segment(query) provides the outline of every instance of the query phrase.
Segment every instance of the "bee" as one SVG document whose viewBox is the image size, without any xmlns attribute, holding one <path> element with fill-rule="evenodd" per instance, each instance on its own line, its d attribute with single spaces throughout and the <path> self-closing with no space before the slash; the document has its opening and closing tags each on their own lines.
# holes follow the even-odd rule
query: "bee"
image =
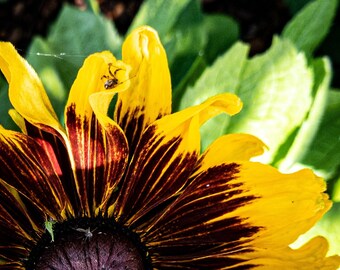
<svg viewBox="0 0 340 270">
<path fill-rule="evenodd" d="M 106 79 L 105 83 L 104 84 L 104 88 L 107 89 L 113 89 L 119 82 L 116 76 L 117 72 L 124 69 L 119 68 L 117 69 L 113 72 L 112 73 L 111 68 L 113 65 L 114 64 L 110 63 L 109 62 L 108 67 L 109 76 L 105 75 L 102 76 L 101 79 Z"/>
</svg>

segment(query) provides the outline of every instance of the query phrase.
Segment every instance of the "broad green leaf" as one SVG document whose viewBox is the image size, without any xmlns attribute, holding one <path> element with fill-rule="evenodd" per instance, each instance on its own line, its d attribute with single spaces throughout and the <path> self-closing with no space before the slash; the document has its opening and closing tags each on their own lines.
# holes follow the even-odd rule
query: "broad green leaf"
<svg viewBox="0 0 340 270">
<path fill-rule="evenodd" d="M 314 0 L 284 0 L 285 4 L 287 5 L 291 12 L 293 14 L 297 13 L 300 9 L 302 9 L 305 5 Z"/>
<path fill-rule="evenodd" d="M 8 113 L 9 110 L 13 108 L 9 100 L 8 93 L 8 84 L 4 77 L 0 73 L 0 103 L 1 101 L 0 110 L 0 125 L 7 129 L 14 130 L 18 130 L 18 128 L 11 118 Z"/>
<path fill-rule="evenodd" d="M 339 227 L 340 221 L 340 203 L 334 203 L 330 211 L 325 214 L 320 221 L 307 232 L 298 238 L 298 239 L 292 246 L 295 248 L 300 246 L 305 243 L 310 239 L 314 237 L 319 235 L 323 236 L 328 239 L 329 244 L 329 248 L 328 255 L 334 255 L 340 253 L 340 225 Z"/>
<path fill-rule="evenodd" d="M 101 13 L 100 12 L 99 2 L 95 0 L 85 0 L 85 2 L 87 6 L 93 13 L 97 14 Z"/>
<path fill-rule="evenodd" d="M 333 182 L 331 193 L 331 197 L 333 201 L 338 202 L 340 202 L 340 167 L 338 167 L 336 173 L 335 172 L 336 176 L 331 180 L 334 180 L 329 182 Z"/>
<path fill-rule="evenodd" d="M 233 47 L 217 59 L 213 64 L 213 65 L 205 69 L 203 73 L 198 79 L 194 86 L 187 89 L 181 101 L 180 109 L 199 104 L 206 100 L 208 98 L 217 94 L 227 92 L 235 92 L 240 83 L 240 77 L 247 59 L 249 47 L 241 42 L 237 42 Z"/>
<path fill-rule="evenodd" d="M 172 108 L 174 112 L 179 110 L 180 104 L 181 101 L 186 89 L 194 85 L 197 80 L 201 75 L 207 67 L 207 64 L 204 57 L 202 55 L 198 55 L 196 59 L 190 68 L 182 78 L 179 83 L 172 91 Z"/>
<path fill-rule="evenodd" d="M 52 27 L 46 40 L 36 37 L 32 41 L 27 58 L 37 72 L 44 84 L 54 107 L 60 117 L 63 117 L 63 110 L 69 90 L 76 76 L 76 75 L 84 60 L 89 54 L 100 51 L 109 50 L 115 53 L 119 58 L 122 40 L 113 27 L 112 23 L 104 18 L 87 11 L 82 11 L 65 4 L 58 18 Z"/>
<path fill-rule="evenodd" d="M 317 171 L 317 173 L 326 178 L 331 177 L 340 165 L 340 95 L 340 91 L 330 91 L 329 94 L 327 107 L 323 118 L 317 133 L 313 141 L 309 150 L 302 159 L 301 162 L 304 165 L 311 167 Z"/>
<path fill-rule="evenodd" d="M 326 36 L 332 24 L 333 19 L 336 13 L 337 5 L 337 0 L 317 0 L 310 3 L 303 8 L 285 27 L 282 33 L 282 37 L 290 39 L 299 49 L 305 51 L 309 56 L 313 52 Z"/>
<path fill-rule="evenodd" d="M 159 35 L 162 39 L 177 22 L 179 16 L 189 3 L 197 0 L 174 0 L 170 1 L 158 0 L 145 0 L 141 6 L 137 14 L 129 28 L 129 32 L 138 27 L 142 25 L 149 25 L 157 30 Z"/>
<path fill-rule="evenodd" d="M 174 27 L 170 29 L 163 39 L 163 43 L 166 50 L 171 73 L 172 83 L 173 88 L 176 88 L 193 64 L 206 45 L 206 33 L 203 22 L 203 16 L 198 1 L 193 0 L 183 9 L 181 15 L 180 13 Z"/>
<path fill-rule="evenodd" d="M 294 134 L 293 142 L 288 144 L 289 148 L 288 154 L 283 148 L 282 151 L 285 156 L 284 160 L 280 164 L 280 169 L 284 171 L 292 167 L 294 163 L 301 159 L 309 149 L 310 145 L 314 138 L 319 126 L 326 107 L 329 88 L 331 77 L 331 64 L 328 58 L 324 57 L 324 58 L 313 60 L 312 63 L 314 73 L 313 102 L 311 108 L 306 118 L 302 124 L 300 128 L 298 128 L 298 132 Z M 282 156 L 281 150 L 278 154 Z"/>
<path fill-rule="evenodd" d="M 65 85 L 62 77 L 58 68 L 58 62 L 64 62 L 64 60 L 58 56 L 56 57 L 51 56 L 51 49 L 48 43 L 39 37 L 36 37 L 32 42 L 30 46 L 29 52 L 36 52 L 40 54 L 32 53 L 28 54 L 27 60 L 34 68 L 37 73 L 38 73 L 41 80 L 50 99 L 54 109 L 59 117 L 63 117 L 64 108 L 68 94 L 69 89 Z"/>
<path fill-rule="evenodd" d="M 235 92 L 240 82 L 241 73 L 246 62 L 249 47 L 241 42 L 237 43 L 223 55 L 218 58 L 211 67 L 206 68 L 193 87 L 189 87 L 182 98 L 180 105 L 180 109 L 201 103 L 208 98 L 217 94 L 225 92 Z M 204 140 L 202 143 L 203 149 L 219 136 L 223 134 L 229 118 L 224 115 L 210 120 L 202 128 L 202 137 Z"/>
<path fill-rule="evenodd" d="M 204 23 L 205 29 L 207 33 L 207 43 L 204 52 L 204 56 L 210 65 L 217 57 L 223 53 L 236 42 L 239 37 L 239 27 L 235 20 L 230 17 L 222 15 L 204 15 Z"/>
<path fill-rule="evenodd" d="M 116 56 L 120 54 L 120 49 L 122 40 L 113 27 L 112 23 L 104 18 L 87 11 L 81 11 L 78 9 L 65 5 L 58 19 L 53 26 L 53 27 L 48 36 L 47 41 L 52 50 L 53 53 L 63 53 L 62 61 L 56 62 L 58 70 L 66 88 L 69 89 L 73 82 L 80 67 L 87 56 L 92 53 L 105 50 L 111 50 Z"/>
<path fill-rule="evenodd" d="M 83 58 L 92 53 L 104 50 L 110 50 L 116 55 L 120 55 L 122 40 L 113 26 L 112 22 L 103 17 L 87 11 L 83 11 L 65 4 L 61 13 L 52 28 L 48 36 L 48 41 L 56 52 L 62 52 L 68 55 L 74 55 L 73 61 L 77 60 L 82 63 Z"/>
<path fill-rule="evenodd" d="M 271 162 L 280 145 L 284 143 L 290 134 L 301 124 L 310 108 L 312 97 L 312 72 L 307 66 L 307 62 L 303 53 L 298 53 L 294 46 L 289 41 L 276 38 L 271 47 L 266 53 L 255 57 L 248 61 L 241 75 L 240 82 L 241 82 L 237 92 L 244 104 L 243 110 L 237 115 L 232 117 L 231 124 L 226 131 L 229 133 L 249 133 L 257 136 L 265 142 L 270 150 L 262 157 L 264 162 Z"/>
</svg>

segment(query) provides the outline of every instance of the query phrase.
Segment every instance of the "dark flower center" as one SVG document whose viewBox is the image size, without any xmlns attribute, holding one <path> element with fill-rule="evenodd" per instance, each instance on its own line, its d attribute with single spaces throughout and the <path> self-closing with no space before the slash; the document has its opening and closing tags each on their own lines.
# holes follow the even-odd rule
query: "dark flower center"
<svg viewBox="0 0 340 270">
<path fill-rule="evenodd" d="M 49 269 L 62 270 L 70 269 L 75 270 L 83 270 L 90 269 L 107 270 L 112 269 L 123 270 L 132 269 L 136 270 L 141 269 L 152 269 L 147 253 L 138 236 L 127 229 L 117 224 L 113 219 L 103 218 L 78 218 L 59 223 L 53 224 L 53 230 L 47 230 L 31 253 L 26 264 L 26 269 L 45 270 Z"/>
</svg>

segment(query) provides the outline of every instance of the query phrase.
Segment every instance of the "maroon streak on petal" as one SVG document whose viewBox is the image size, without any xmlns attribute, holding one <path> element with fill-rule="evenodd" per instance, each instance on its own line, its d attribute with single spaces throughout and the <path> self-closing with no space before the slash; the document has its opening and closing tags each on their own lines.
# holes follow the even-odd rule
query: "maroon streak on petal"
<svg viewBox="0 0 340 270">
<path fill-rule="evenodd" d="M 17 132 L 5 131 L 0 134 L 0 161 L 2 165 L 0 168 L 0 178 L 9 185 L 15 188 L 23 195 L 30 199 L 48 215 L 57 219 L 61 219 L 61 214 L 65 208 L 68 202 L 63 189 L 61 181 L 54 168 L 54 164 L 50 161 L 50 157 L 38 142 L 26 135 Z"/>
<path fill-rule="evenodd" d="M 143 135 L 139 143 L 129 166 L 128 172 L 125 176 L 115 208 L 116 214 L 119 218 L 120 222 L 126 222 L 131 226 L 136 226 L 141 223 L 146 222 L 148 218 L 146 215 L 151 211 L 166 202 L 172 197 L 177 194 L 186 183 L 195 164 L 197 159 L 197 153 L 182 153 L 177 151 L 182 140 L 180 137 L 175 137 L 164 143 L 163 138 L 161 135 L 155 133 L 155 127 L 149 127 Z"/>
<path fill-rule="evenodd" d="M 68 107 L 66 114 L 66 123 L 75 169 L 77 193 L 80 200 L 81 206 L 77 215 L 93 216 L 97 210 L 106 212 L 107 202 L 116 188 L 124 172 L 126 166 L 128 154 L 128 147 L 123 133 L 117 126 L 106 126 L 104 130 L 93 113 L 91 120 L 84 116 L 76 115 L 75 104 Z"/>
<path fill-rule="evenodd" d="M 242 185 L 238 184 L 233 184 L 232 180 L 237 177 L 238 169 L 238 164 L 232 163 L 211 168 L 195 176 L 184 190 L 182 194 L 160 214 L 158 219 L 150 223 L 149 228 L 143 228 L 147 232 L 144 237 L 143 241 L 149 245 L 149 250 L 151 254 L 155 254 L 155 266 L 162 268 L 166 265 L 180 266 L 186 268 L 192 266 L 193 259 L 196 266 L 205 267 L 208 269 L 218 269 L 218 261 L 213 258 L 222 258 L 220 266 L 237 264 L 239 260 L 229 259 L 227 255 L 249 252 L 250 248 L 246 244 L 261 228 L 249 224 L 245 218 L 233 215 L 233 211 L 251 202 L 257 198 L 253 196 L 241 196 L 244 191 Z"/>
<path fill-rule="evenodd" d="M 0 213 L 1 217 L 0 224 L 0 259 L 12 260 L 16 261 L 19 253 L 22 258 L 28 257 L 28 250 L 34 246 L 38 238 L 43 232 L 41 225 L 43 222 L 41 219 L 37 220 L 28 209 L 32 210 L 41 217 L 44 217 L 44 213 L 41 211 L 31 203 L 29 203 L 26 199 L 23 207 L 23 201 L 19 202 L 20 198 L 19 194 L 14 195 L 14 191 L 10 190 L 8 186 L 0 182 Z"/>
<path fill-rule="evenodd" d="M 70 214 L 73 215 L 74 209 L 79 209 L 80 203 L 76 191 L 75 183 L 71 165 L 70 160 L 70 155 L 67 150 L 65 143 L 66 143 L 61 135 L 50 127 L 44 126 L 41 125 L 39 128 L 33 125 L 26 121 L 25 123 L 27 132 L 28 135 L 38 142 L 45 151 L 45 152 L 48 157 L 48 162 L 53 163 L 54 174 L 58 175 L 62 183 L 63 188 L 65 193 L 71 205 Z M 42 160 L 42 162 L 46 162 L 46 160 Z"/>
</svg>

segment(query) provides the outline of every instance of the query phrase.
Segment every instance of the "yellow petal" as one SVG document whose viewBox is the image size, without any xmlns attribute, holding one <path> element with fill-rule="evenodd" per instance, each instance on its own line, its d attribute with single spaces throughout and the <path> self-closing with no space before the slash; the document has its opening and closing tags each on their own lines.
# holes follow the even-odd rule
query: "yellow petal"
<svg viewBox="0 0 340 270">
<path fill-rule="evenodd" d="M 13 106 L 19 114 L 32 124 L 39 126 L 46 125 L 55 129 L 62 133 L 62 128 L 59 122 L 41 82 L 35 71 L 33 69 L 17 52 L 11 43 L 7 42 L 0 42 L 0 67 L 6 78 L 9 84 L 9 97 Z"/>
<path fill-rule="evenodd" d="M 234 115 L 240 111 L 242 107 L 242 103 L 240 99 L 236 95 L 227 93 L 223 94 L 217 95 L 208 99 L 203 103 L 199 105 L 191 107 L 179 112 L 172 114 L 161 119 L 156 121 L 156 123 L 160 124 L 164 127 L 164 132 L 167 133 L 168 131 L 176 129 L 179 123 L 185 123 L 185 121 L 190 120 L 194 117 L 197 119 L 197 124 L 200 126 L 208 120 L 213 117 L 221 113 L 226 113 L 230 115 Z"/>
<path fill-rule="evenodd" d="M 93 104 L 99 113 L 106 115 L 110 103 L 114 94 L 127 88 L 130 83 L 128 77 L 130 67 L 126 65 L 121 61 L 117 61 L 113 55 L 107 51 L 104 52 L 92 54 L 85 60 L 83 67 L 79 71 L 76 79 L 73 84 L 69 94 L 69 96 L 65 110 L 65 120 L 67 117 L 67 111 L 73 108 L 76 115 L 81 117 L 83 119 L 91 119 L 93 112 L 89 99 L 90 95 L 95 94 L 100 95 L 100 98 L 94 98 L 98 101 Z M 115 79 L 118 81 L 114 84 L 110 85 L 108 82 Z"/>
<path fill-rule="evenodd" d="M 326 188 L 325 182 L 314 174 L 311 170 L 306 169 L 290 174 L 283 174 L 271 166 L 239 159 L 240 155 L 236 154 L 235 159 L 224 152 L 228 152 L 228 144 L 225 149 L 217 149 L 222 146 L 218 140 L 207 152 L 202 155 L 200 165 L 194 173 L 192 177 L 198 177 L 209 170 L 223 170 L 223 166 L 227 169 L 229 165 L 235 163 L 239 165 L 239 172 L 233 181 L 229 182 L 240 190 L 236 194 L 241 197 L 258 198 L 249 203 L 236 209 L 235 211 L 227 213 L 219 218 L 223 219 L 234 217 L 238 217 L 247 221 L 250 225 L 262 228 L 254 241 L 254 246 L 268 247 L 287 246 L 296 240 L 298 236 L 304 233 L 312 227 L 323 215 L 331 206 L 331 202 L 325 192 Z M 259 152 L 264 147 L 262 143 L 253 138 L 249 142 L 255 143 L 253 149 L 250 154 Z M 234 147 L 239 147 L 236 143 Z M 234 146 L 230 146 L 232 150 Z"/>
<path fill-rule="evenodd" d="M 27 134 L 26 126 L 24 118 L 16 111 L 17 110 L 12 109 L 10 111 L 9 109 L 9 114 L 16 125 L 20 128 L 23 133 Z"/>
<path fill-rule="evenodd" d="M 120 127 L 111 119 L 107 115 L 108 108 L 115 93 L 125 90 L 130 83 L 128 79 L 129 67 L 120 61 L 117 61 L 110 52 L 103 52 L 90 55 L 85 61 L 82 67 L 79 71 L 76 79 L 71 89 L 65 111 L 65 121 L 68 138 L 68 148 L 74 175 L 76 190 L 81 206 L 82 211 L 88 216 L 104 211 L 108 201 L 122 176 L 127 163 L 128 148 L 126 139 L 124 134 Z"/>
<path fill-rule="evenodd" d="M 232 115 L 238 113 L 242 107 L 242 103 L 236 95 L 227 93 L 223 94 L 217 95 L 207 100 L 202 104 L 188 108 L 179 112 L 166 116 L 158 120 L 154 123 L 160 136 L 165 136 L 171 138 L 179 136 L 182 137 L 185 142 L 181 151 L 187 150 L 195 151 L 199 151 L 200 140 L 199 127 L 211 118 L 223 112 Z"/>
<path fill-rule="evenodd" d="M 126 180 L 123 185 L 115 207 L 117 217 L 130 225 L 163 202 L 172 197 L 186 184 L 189 176 L 193 169 L 200 151 L 200 138 L 199 129 L 202 124 L 211 117 L 223 112 L 233 114 L 239 111 L 241 107 L 241 102 L 237 96 L 230 94 L 221 94 L 209 99 L 204 103 L 164 117 L 156 121 L 148 127 L 142 135 L 134 153 L 126 176 Z"/>
<path fill-rule="evenodd" d="M 171 80 L 165 51 L 160 41 L 156 31 L 149 27 L 144 26 L 135 30 L 128 36 L 123 45 L 123 52 L 122 50 L 123 61 L 131 66 L 132 70 L 130 74 L 131 84 L 128 90 L 119 94 L 115 114 L 115 118 L 126 134 L 130 143 L 135 146 L 141 134 L 146 127 L 157 119 L 171 112 Z"/>
<path fill-rule="evenodd" d="M 270 270 L 274 269 L 283 270 L 287 269 L 291 270 L 336 270 L 340 265 L 340 257 L 335 255 L 336 256 L 325 257 L 328 250 L 328 245 L 327 240 L 322 237 L 316 237 L 298 249 L 294 250 L 288 247 L 280 249 L 274 249 L 256 250 L 256 251 L 246 255 L 247 259 L 247 263 L 257 265 L 259 265 L 253 269 L 264 270 Z"/>
<path fill-rule="evenodd" d="M 203 171 L 212 166 L 216 164 L 246 160 L 248 160 L 253 157 L 263 154 L 265 148 L 268 148 L 261 140 L 254 136 L 247 134 L 229 134 L 221 137 L 214 141 L 209 147 L 202 155 L 201 160 L 201 169 L 197 172 Z"/>
<path fill-rule="evenodd" d="M 198 174 L 194 174 L 193 178 L 173 203 L 163 210 L 158 216 L 148 223 L 144 241 L 148 243 L 150 253 L 159 254 L 160 260 L 155 259 L 158 267 L 176 265 L 189 269 L 193 260 L 197 268 L 204 267 L 210 270 L 211 262 L 215 262 L 213 269 L 229 269 L 226 265 L 230 265 L 230 269 L 248 269 L 251 266 L 264 266 L 258 269 L 298 269 L 305 263 L 310 263 L 310 269 L 335 269 L 339 262 L 339 257 L 326 258 L 327 242 L 323 240 L 296 251 L 292 251 L 288 246 L 301 234 L 305 232 L 314 225 L 329 208 L 331 204 L 325 192 L 325 183 L 308 169 L 292 174 L 281 174 L 274 168 L 266 165 L 245 161 L 236 163 L 225 163 L 215 164 Z M 173 257 L 173 250 L 177 251 L 184 256 Z"/>
<path fill-rule="evenodd" d="M 308 230 L 328 211 L 331 206 L 331 202 L 325 192 L 326 188 L 325 182 L 320 178 L 313 174 L 311 170 L 306 169 L 290 174 L 283 174 L 271 166 L 258 163 L 257 162 L 238 162 L 240 165 L 238 177 L 230 183 L 236 185 L 241 185 L 241 191 L 240 196 L 254 196 L 258 198 L 251 203 L 239 208 L 232 213 L 226 213 L 224 218 L 231 215 L 241 217 L 254 226 L 259 226 L 263 229 L 258 232 L 257 236 L 253 241 L 253 245 L 257 247 L 272 248 L 287 246 L 293 242 L 302 234 Z"/>
</svg>

